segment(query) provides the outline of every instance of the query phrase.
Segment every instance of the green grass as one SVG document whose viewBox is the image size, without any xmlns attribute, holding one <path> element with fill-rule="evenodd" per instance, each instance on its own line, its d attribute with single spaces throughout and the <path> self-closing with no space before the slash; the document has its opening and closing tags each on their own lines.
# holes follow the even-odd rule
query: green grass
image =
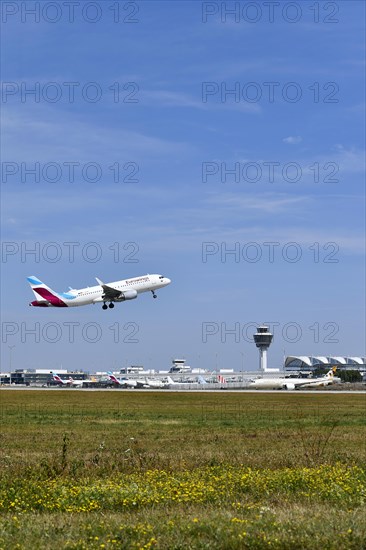
<svg viewBox="0 0 366 550">
<path fill-rule="evenodd" d="M 0 548 L 199 548 L 366 548 L 366 468 L 366 396 L 357 394 L 215 393 L 186 393 L 115 391 L 84 392 L 79 390 L 7 391 L 0 392 L 0 472 Z"/>
</svg>

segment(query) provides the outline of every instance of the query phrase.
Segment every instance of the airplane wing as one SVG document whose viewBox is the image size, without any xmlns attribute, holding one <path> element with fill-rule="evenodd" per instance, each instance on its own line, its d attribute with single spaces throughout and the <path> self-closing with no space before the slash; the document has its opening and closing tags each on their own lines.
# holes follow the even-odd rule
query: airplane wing
<svg viewBox="0 0 366 550">
<path fill-rule="evenodd" d="M 104 284 L 100 279 L 96 277 L 96 279 L 98 283 L 103 289 L 104 293 L 103 298 L 107 300 L 113 300 L 120 297 L 122 293 L 118 290 L 110 286 Z"/>
</svg>

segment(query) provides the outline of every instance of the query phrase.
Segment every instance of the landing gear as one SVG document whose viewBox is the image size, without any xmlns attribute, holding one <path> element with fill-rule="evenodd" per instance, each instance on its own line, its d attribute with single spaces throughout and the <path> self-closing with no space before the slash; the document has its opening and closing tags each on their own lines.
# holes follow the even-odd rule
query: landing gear
<svg viewBox="0 0 366 550">
<path fill-rule="evenodd" d="M 108 309 L 108 305 L 104 302 L 104 303 L 102 307 L 103 311 L 104 310 Z M 110 307 L 111 309 L 114 308 L 114 303 L 111 302 L 109 305 L 109 309 Z"/>
<path fill-rule="evenodd" d="M 153 290 L 151 290 L 152 294 L 154 299 L 158 297 L 157 296 Z"/>
</svg>

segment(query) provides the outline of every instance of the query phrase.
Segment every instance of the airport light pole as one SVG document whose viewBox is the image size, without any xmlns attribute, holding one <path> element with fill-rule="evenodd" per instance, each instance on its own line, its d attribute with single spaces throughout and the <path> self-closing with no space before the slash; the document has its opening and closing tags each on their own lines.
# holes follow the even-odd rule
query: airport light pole
<svg viewBox="0 0 366 550">
<path fill-rule="evenodd" d="M 12 351 L 15 347 L 15 345 L 11 345 L 13 346 L 8 346 L 9 350 L 9 376 L 10 378 L 9 385 L 11 385 L 11 380 L 12 362 Z"/>
<path fill-rule="evenodd" d="M 240 352 L 242 357 L 241 373 L 241 378 L 243 381 L 244 369 L 244 352 Z"/>
</svg>

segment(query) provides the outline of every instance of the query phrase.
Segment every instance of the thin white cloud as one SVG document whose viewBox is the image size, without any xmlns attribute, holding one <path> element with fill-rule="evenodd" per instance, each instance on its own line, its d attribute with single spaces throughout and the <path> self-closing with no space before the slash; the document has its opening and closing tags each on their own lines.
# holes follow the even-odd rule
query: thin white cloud
<svg viewBox="0 0 366 550">
<path fill-rule="evenodd" d="M 205 102 L 201 99 L 185 93 L 166 90 L 141 90 L 141 102 L 150 105 L 172 107 L 185 107 L 206 110 L 228 109 L 257 114 L 262 110 L 259 104 L 245 102 L 243 101 L 227 101 L 223 102 L 210 98 Z"/>
<path fill-rule="evenodd" d="M 277 196 L 279 195 L 266 194 L 254 196 L 248 196 L 238 197 L 237 194 L 228 194 L 224 195 L 220 194 L 215 196 L 208 200 L 208 204 L 215 205 L 220 205 L 225 208 L 234 211 L 250 211 L 248 210 L 260 211 L 270 213 L 282 212 L 287 209 L 292 209 L 295 205 L 302 204 L 309 199 L 308 197 L 302 196 L 298 196 L 292 197 L 287 195 Z"/>
<path fill-rule="evenodd" d="M 139 159 L 152 158 L 185 152 L 191 148 L 190 144 L 166 139 L 121 127 L 106 127 L 97 122 L 85 122 L 65 112 L 56 113 L 51 109 L 34 107 L 24 114 L 17 110 L 9 107 L 2 113 L 2 128 L 4 141 L 3 152 L 3 159 L 22 162 L 31 161 L 69 160 L 75 158 L 80 162 L 93 160 L 100 161 L 107 158 Z"/>
<path fill-rule="evenodd" d="M 284 137 L 282 141 L 285 143 L 290 144 L 297 144 L 302 142 L 302 137 L 300 136 L 289 136 L 285 138 Z"/>
</svg>

